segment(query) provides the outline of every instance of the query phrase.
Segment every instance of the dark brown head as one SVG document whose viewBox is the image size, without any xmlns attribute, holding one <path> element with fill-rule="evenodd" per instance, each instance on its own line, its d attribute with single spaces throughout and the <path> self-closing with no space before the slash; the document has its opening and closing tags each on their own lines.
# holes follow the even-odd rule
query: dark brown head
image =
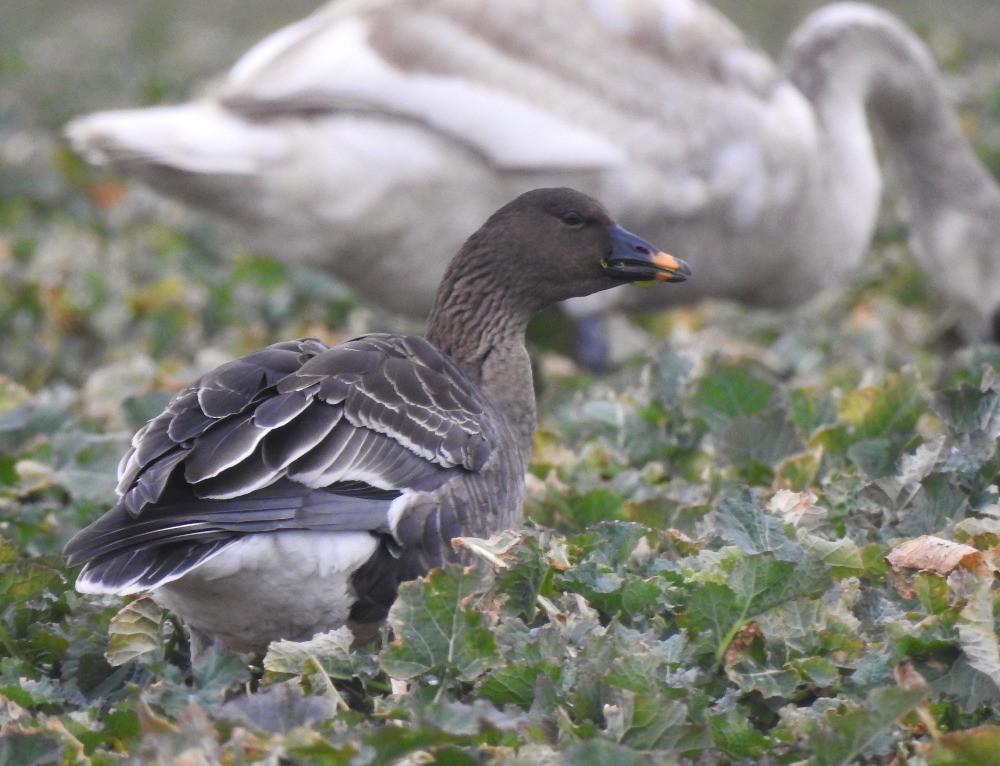
<svg viewBox="0 0 1000 766">
<path fill-rule="evenodd" d="M 437 296 L 435 311 L 468 295 L 521 314 L 531 315 L 550 305 L 571 297 L 587 295 L 630 282 L 657 281 L 684 281 L 691 271 L 686 263 L 663 252 L 615 224 L 601 204 L 589 196 L 568 188 L 535 189 L 523 194 L 494 213 L 478 231 L 469 238 L 450 266 Z"/>
</svg>

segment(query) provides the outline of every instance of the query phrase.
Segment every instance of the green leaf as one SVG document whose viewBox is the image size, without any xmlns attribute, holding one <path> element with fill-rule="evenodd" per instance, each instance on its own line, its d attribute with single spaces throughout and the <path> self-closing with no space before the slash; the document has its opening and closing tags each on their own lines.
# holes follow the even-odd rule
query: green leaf
<svg viewBox="0 0 1000 766">
<path fill-rule="evenodd" d="M 839 681 L 840 675 L 836 665 L 830 660 L 824 657 L 808 657 L 793 663 L 794 667 L 807 678 L 820 687 L 827 687 Z"/>
<path fill-rule="evenodd" d="M 687 707 L 680 701 L 666 699 L 658 695 L 639 694 L 625 690 L 616 690 L 609 696 L 609 702 L 604 709 L 607 734 L 620 743 L 639 751 L 663 751 L 672 752 L 697 750 L 709 747 L 711 743 L 704 728 L 689 721 Z"/>
<path fill-rule="evenodd" d="M 210 763 L 217 762 L 219 734 L 203 712 L 194 701 L 188 701 L 178 711 L 176 725 L 154 715 L 150 709 L 140 702 L 139 718 L 144 733 L 139 748 L 147 762 L 161 764 L 175 763 L 182 759 L 192 763 Z"/>
<path fill-rule="evenodd" d="M 389 622 L 397 639 L 381 656 L 381 666 L 391 677 L 407 680 L 432 673 L 440 683 L 452 677 L 464 681 L 472 681 L 500 662 L 494 637 L 484 625 L 483 615 L 471 606 L 471 602 L 485 590 L 486 583 L 482 574 L 475 570 L 450 565 L 433 571 L 423 580 L 401 585 L 398 598 L 389 614 Z"/>
<path fill-rule="evenodd" d="M 846 393 L 838 404 L 838 412 L 841 419 L 854 424 L 856 438 L 863 440 L 886 439 L 903 433 L 912 429 L 925 409 L 915 377 L 909 374 L 888 376 L 883 385 L 854 389 Z"/>
<path fill-rule="evenodd" d="M 575 529 L 586 529 L 598 523 L 622 519 L 623 497 L 618 493 L 604 488 L 593 490 L 582 495 L 566 499 L 566 509 L 565 514 L 568 522 Z"/>
<path fill-rule="evenodd" d="M 7 412 L 26 403 L 31 397 L 30 391 L 23 386 L 12 380 L 4 375 L 0 375 L 0 414 Z"/>
<path fill-rule="evenodd" d="M 243 658 L 214 644 L 202 656 L 198 664 L 187 672 L 174 665 L 166 665 L 161 672 L 165 682 L 146 689 L 145 697 L 169 715 L 196 718 L 202 713 L 198 708 L 214 710 L 226 696 L 246 685 L 250 678 L 249 668 Z M 206 722 L 205 731 L 215 733 L 215 729 Z"/>
<path fill-rule="evenodd" d="M 273 258 L 258 256 L 243 255 L 234 262 L 233 276 L 235 281 L 247 281 L 252 282 L 265 289 L 275 289 L 284 285 L 289 281 L 287 268 L 285 264 Z"/>
<path fill-rule="evenodd" d="M 514 704 L 528 710 L 534 701 L 536 684 L 540 675 L 545 675 L 553 679 L 559 678 L 559 667 L 546 663 L 534 663 L 529 665 L 520 663 L 512 663 L 500 667 L 489 674 L 478 687 L 481 696 L 498 705 Z"/>
<path fill-rule="evenodd" d="M 797 564 L 776 560 L 770 553 L 743 558 L 735 564 L 727 579 L 727 585 L 708 583 L 696 589 L 688 600 L 689 618 L 695 627 L 708 628 L 715 643 L 715 658 L 720 661 L 726 648 L 739 630 L 746 622 L 778 605 L 821 591 L 828 579 L 825 569 L 815 561 L 807 561 Z"/>
<path fill-rule="evenodd" d="M 913 586 L 922 607 L 929 615 L 939 615 L 951 608 L 950 597 L 950 590 L 946 580 L 941 574 L 930 572 L 919 572 L 913 579 Z"/>
<path fill-rule="evenodd" d="M 58 740 L 51 735 L 37 731 L 31 731 L 23 729 L 15 725 L 0 732 L 0 766 L 41 766 L 60 763 L 62 759 L 62 749 Z"/>
<path fill-rule="evenodd" d="M 807 560 L 795 564 L 773 559 L 767 554 L 745 558 L 735 565 L 727 581 L 739 599 L 746 618 L 752 618 L 778 605 L 821 592 L 830 579 L 820 561 Z"/>
<path fill-rule="evenodd" d="M 667 662 L 662 654 L 651 652 L 639 644 L 631 650 L 615 658 L 610 667 L 606 680 L 612 686 L 638 693 L 652 694 L 663 688 L 659 681 L 665 675 Z"/>
<path fill-rule="evenodd" d="M 18 555 L 17 550 L 13 542 L 5 539 L 0 539 L 0 565 L 8 565 L 14 563 L 17 559 Z"/>
<path fill-rule="evenodd" d="M 551 570 L 540 549 L 536 539 L 530 538 L 514 549 L 514 560 L 507 568 L 496 576 L 496 590 L 505 597 L 504 613 L 517 615 L 530 620 L 537 608 L 537 599 Z"/>
<path fill-rule="evenodd" d="M 818 391 L 810 389 L 795 389 L 790 394 L 789 416 L 792 423 L 800 429 L 803 434 L 810 435 L 818 428 L 835 424 L 837 417 L 837 409 L 835 401 L 828 391 Z"/>
<path fill-rule="evenodd" d="M 761 411 L 768 405 L 771 395 L 771 387 L 740 367 L 726 365 L 720 367 L 701 379 L 696 390 L 689 403 L 692 412 L 706 421 L 713 430 L 721 430 L 734 418 L 743 415 L 751 415 Z"/>
<path fill-rule="evenodd" d="M 0 573 L 0 610 L 34 598 L 40 595 L 47 589 L 54 585 L 64 582 L 61 573 L 39 562 L 28 559 L 24 559 L 7 566 Z"/>
<path fill-rule="evenodd" d="M 658 603 L 663 590 L 662 586 L 655 580 L 642 580 L 634 578 L 628 578 L 622 586 L 620 595 L 622 608 L 628 615 L 637 616 L 651 609 Z"/>
<path fill-rule="evenodd" d="M 713 715 L 710 719 L 710 725 L 714 746 L 732 759 L 740 759 L 759 758 L 768 743 L 767 738 L 751 724 L 746 715 L 745 711 L 733 710 L 724 715 Z"/>
<path fill-rule="evenodd" d="M 627 564 L 634 551 L 642 538 L 649 534 L 649 528 L 634 522 L 607 522 L 595 525 L 586 532 L 571 538 L 569 542 L 581 549 L 581 560 L 593 562 L 602 566 L 617 568 Z"/>
</svg>

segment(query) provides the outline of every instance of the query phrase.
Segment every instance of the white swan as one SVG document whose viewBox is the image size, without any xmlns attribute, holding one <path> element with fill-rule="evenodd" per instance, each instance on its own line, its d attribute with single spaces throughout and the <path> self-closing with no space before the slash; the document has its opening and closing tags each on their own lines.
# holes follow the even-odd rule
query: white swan
<svg viewBox="0 0 1000 766">
<path fill-rule="evenodd" d="M 184 105 L 99 113 L 73 121 L 66 130 L 74 146 L 91 161 L 116 165 L 160 191 L 236 222 L 254 243 L 291 262 L 327 269 L 367 299 L 402 313 L 425 316 L 449 255 L 489 212 L 525 188 L 570 185 L 598 196 L 625 225 L 647 233 L 693 263 L 697 275 L 683 291 L 620 290 L 583 300 L 570 309 L 580 319 L 616 308 L 637 311 L 715 296 L 775 307 L 796 304 L 844 278 L 861 261 L 873 231 L 882 189 L 868 118 L 880 124 L 908 205 L 915 256 L 951 301 L 970 340 L 990 337 L 1000 296 L 1000 190 L 974 155 L 943 92 L 935 64 L 919 39 L 897 18 L 864 4 L 840 3 L 814 12 L 790 37 L 780 70 L 716 10 L 696 0 L 340 0 L 265 39 L 246 54 L 212 94 Z"/>
</svg>

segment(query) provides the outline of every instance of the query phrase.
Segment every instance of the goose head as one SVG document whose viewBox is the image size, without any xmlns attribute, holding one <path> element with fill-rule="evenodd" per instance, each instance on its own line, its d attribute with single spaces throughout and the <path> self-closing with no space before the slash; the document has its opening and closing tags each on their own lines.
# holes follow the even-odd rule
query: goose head
<svg viewBox="0 0 1000 766">
<path fill-rule="evenodd" d="M 515 317 L 527 318 L 548 306 L 570 298 L 601 292 L 625 283 L 646 282 L 682 282 L 690 276 L 691 270 L 686 262 L 664 252 L 617 224 L 600 202 L 587 195 L 569 188 L 543 188 L 524 193 L 491 216 L 483 227 L 470 237 L 452 262 L 436 298 L 437 312 L 447 305 L 483 300 L 488 295 L 499 296 Z"/>
</svg>

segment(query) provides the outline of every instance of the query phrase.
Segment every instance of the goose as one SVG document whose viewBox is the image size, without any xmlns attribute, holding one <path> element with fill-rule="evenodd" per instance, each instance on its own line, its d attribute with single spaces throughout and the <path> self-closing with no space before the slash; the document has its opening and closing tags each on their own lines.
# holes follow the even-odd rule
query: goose
<svg viewBox="0 0 1000 766">
<path fill-rule="evenodd" d="M 837 3 L 814 12 L 792 33 L 778 67 L 718 11 L 697 0 L 339 0 L 264 39 L 241 58 L 217 87 L 189 104 L 97 113 L 70 122 L 66 132 L 73 146 L 93 163 L 115 166 L 157 190 L 235 223 L 258 246 L 293 263 L 329 271 L 363 298 L 401 314 L 424 316 L 446 264 L 435 253 L 457 249 L 463 234 L 506 199 L 535 186 L 574 186 L 602 200 L 621 225 L 676 244 L 675 252 L 699 263 L 698 281 L 682 291 L 621 290 L 569 301 L 566 308 L 579 325 L 581 361 L 599 368 L 609 355 L 601 319 L 612 311 L 646 311 L 714 297 L 782 310 L 841 283 L 861 261 L 872 238 L 881 196 L 881 175 L 869 122 L 877 122 L 908 208 L 913 254 L 948 300 L 968 340 L 993 338 L 1000 296 L 1000 191 L 971 148 L 948 101 L 932 57 L 916 35 L 892 14 L 861 3 Z M 429 222 L 422 217 L 424 199 L 435 198 L 443 214 Z"/>
<path fill-rule="evenodd" d="M 524 332 L 531 316 L 553 303 L 635 281 L 684 281 L 691 268 L 615 224 L 598 202 L 572 189 L 531 190 L 500 209 L 462 246 L 445 273 L 429 317 L 426 337 L 368 334 L 330 347 L 310 338 L 277 343 L 220 366 L 174 396 L 163 412 L 140 429 L 119 466 L 118 504 L 66 543 L 69 565 L 83 565 L 75 585 L 82 593 L 128 595 L 144 592 L 185 621 L 196 663 L 214 643 L 237 652 L 261 652 L 275 639 L 303 639 L 348 624 L 364 635 L 385 617 L 400 584 L 453 557 L 448 542 L 458 535 L 487 536 L 519 522 L 524 478 L 535 426 L 535 400 Z"/>
</svg>

